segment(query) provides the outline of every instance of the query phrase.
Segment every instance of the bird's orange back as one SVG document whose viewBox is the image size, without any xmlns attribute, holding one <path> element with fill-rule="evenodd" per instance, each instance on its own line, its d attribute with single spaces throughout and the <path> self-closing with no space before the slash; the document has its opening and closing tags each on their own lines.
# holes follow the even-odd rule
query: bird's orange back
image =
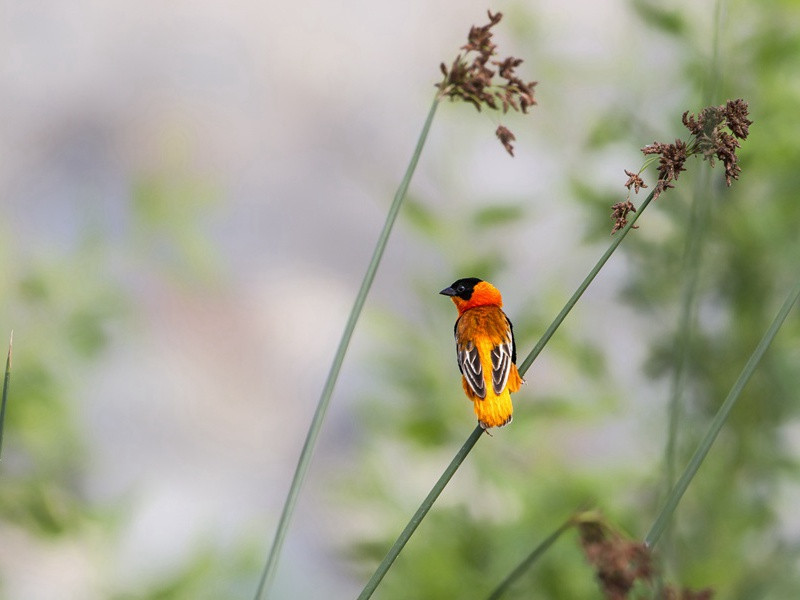
<svg viewBox="0 0 800 600">
<path fill-rule="evenodd" d="M 489 283 L 476 278 L 468 278 L 457 281 L 440 293 L 450 296 L 458 310 L 459 316 L 454 329 L 459 367 L 462 374 L 462 383 L 465 393 L 474 402 L 474 408 L 480 424 L 485 428 L 505 425 L 511 420 L 513 409 L 509 394 L 518 390 L 523 381 L 519 375 L 515 364 L 516 354 L 512 324 L 502 310 L 502 298 L 500 292 Z"/>
</svg>

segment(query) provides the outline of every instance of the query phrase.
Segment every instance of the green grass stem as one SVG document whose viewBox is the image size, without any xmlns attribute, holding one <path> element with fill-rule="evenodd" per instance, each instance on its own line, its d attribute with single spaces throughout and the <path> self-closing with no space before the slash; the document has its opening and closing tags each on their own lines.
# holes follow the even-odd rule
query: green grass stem
<svg viewBox="0 0 800 600">
<path fill-rule="evenodd" d="M 402 180 L 399 185 L 388 213 L 346 324 L 309 428 L 278 523 L 273 542 L 255 594 L 255 600 L 266 598 L 272 583 L 285 538 L 302 485 L 304 481 L 343 361 L 353 333 L 382 257 L 390 234 L 414 173 L 427 137 L 440 99 L 438 94 L 430 108 L 409 164 Z"/>
<path fill-rule="evenodd" d="M 774 338 L 792 307 L 800 296 L 800 280 L 790 293 L 768 329 L 743 368 L 737 380 L 717 412 L 707 432 L 694 453 L 681 476 L 673 487 L 655 521 L 645 538 L 645 543 L 652 547 L 659 539 L 667 527 L 672 516 L 677 506 L 708 453 L 716 438 L 726 421 L 731 411 L 764 354 Z"/>
<path fill-rule="evenodd" d="M 708 169 L 701 169 L 695 187 L 688 225 L 681 272 L 686 274 L 682 293 L 677 333 L 677 359 L 670 383 L 670 397 L 668 409 L 667 442 L 664 449 L 665 457 L 664 462 L 665 494 L 668 494 L 675 482 L 677 467 L 677 450 L 681 407 L 680 403 L 685 388 L 690 356 L 691 340 L 696 314 L 700 269 L 705 230 L 713 199 L 710 193 L 710 165 Z M 715 98 L 720 76 L 720 42 L 723 13 L 722 2 L 717 0 L 715 4 L 712 44 L 712 57 L 703 97 L 705 106 L 711 105 Z M 666 540 L 667 549 L 661 548 L 668 556 L 673 553 L 672 543 Z"/>
<path fill-rule="evenodd" d="M 497 600 L 503 596 L 508 590 L 562 535 L 576 523 L 574 517 L 570 517 L 538 545 L 534 549 L 495 589 L 488 597 L 488 600 Z"/>
<path fill-rule="evenodd" d="M 0 402 L 0 459 L 2 456 L 2 444 L 3 440 L 4 424 L 6 409 L 8 392 L 10 381 L 12 355 L 13 337 L 13 330 L 10 337 L 10 338 L 6 364 L 2 394 L 2 399 Z"/>
<path fill-rule="evenodd" d="M 485 431 L 481 426 L 477 426 L 470 435 L 410 520 L 374 573 L 358 597 L 358 600 L 365 600 L 371 597 L 377 587 L 399 554 L 454 474 L 471 450 Z"/>
<path fill-rule="evenodd" d="M 611 244 L 579 286 L 531 351 L 518 367 L 521 375 L 525 373 L 572 309 L 630 230 L 654 197 L 655 189 L 647 197 L 638 208 L 637 212 L 629 213 L 629 220 L 626 226 L 615 234 Z"/>
<path fill-rule="evenodd" d="M 686 239 L 683 254 L 681 273 L 684 273 L 684 284 L 682 288 L 676 340 L 676 359 L 675 366 L 671 373 L 669 399 L 667 411 L 667 439 L 664 450 L 664 495 L 668 494 L 676 480 L 679 427 L 681 412 L 681 403 L 686 385 L 687 374 L 689 370 L 690 352 L 696 315 L 702 253 L 706 225 L 711 205 L 711 198 L 707 191 L 709 187 L 709 169 L 704 169 L 698 178 L 688 222 Z M 671 542 L 665 540 L 665 554 L 669 556 L 672 552 Z"/>
</svg>

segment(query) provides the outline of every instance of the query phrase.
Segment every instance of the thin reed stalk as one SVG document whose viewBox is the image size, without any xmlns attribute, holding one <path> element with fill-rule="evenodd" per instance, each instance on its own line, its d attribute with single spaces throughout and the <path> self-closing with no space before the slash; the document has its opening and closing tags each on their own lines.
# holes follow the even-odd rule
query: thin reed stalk
<svg viewBox="0 0 800 600">
<path fill-rule="evenodd" d="M 321 394 L 305 440 L 279 520 L 273 542 L 255 594 L 255 600 L 266 599 L 272 583 L 285 538 L 296 504 L 301 489 L 311 461 L 320 431 L 326 415 L 332 394 L 353 333 L 384 252 L 389 237 L 416 168 L 429 132 L 440 98 L 438 94 L 432 103 L 409 164 L 396 192 L 349 316 Z"/>
<path fill-rule="evenodd" d="M 532 551 L 495 589 L 489 596 L 487 600 L 497 600 L 503 596 L 508 590 L 561 536 L 564 533 L 575 524 L 575 517 L 570 517 L 539 544 Z"/>
<path fill-rule="evenodd" d="M 680 401 L 684 394 L 689 361 L 693 326 L 695 322 L 699 279 L 705 225 L 709 215 L 713 198 L 710 192 L 710 173 L 708 169 L 700 171 L 695 188 L 687 230 L 686 242 L 682 264 L 682 271 L 686 276 L 681 299 L 677 338 L 678 342 L 676 366 L 672 373 L 670 384 L 670 397 L 668 408 L 667 442 L 664 449 L 665 494 L 668 494 L 675 482 L 677 468 L 678 436 L 681 408 Z M 705 105 L 710 105 L 714 100 L 719 82 L 720 41 L 723 15 L 723 2 L 717 0 L 715 4 L 713 34 L 711 46 L 712 53 L 706 85 L 703 96 Z M 662 548 L 662 552 L 671 555 L 673 551 L 672 544 L 667 540 L 667 549 Z"/>
<path fill-rule="evenodd" d="M 676 362 L 671 374 L 669 400 L 667 410 L 667 439 L 664 450 L 664 495 L 668 494 L 675 482 L 676 476 L 680 417 L 682 411 L 681 400 L 684 396 L 689 365 L 696 314 L 697 301 L 704 234 L 711 203 L 711 198 L 707 191 L 709 187 L 709 177 L 706 171 L 699 176 L 689 217 L 681 271 L 685 276 L 681 297 L 676 340 Z M 663 550 L 668 560 L 672 558 L 672 544 L 668 539 Z"/>
<path fill-rule="evenodd" d="M 481 426 L 477 426 L 470 435 L 410 520 L 372 576 L 358 597 L 358 600 L 365 600 L 371 597 L 377 587 L 405 545 L 426 515 L 434 503 L 463 461 L 485 431 Z"/>
<path fill-rule="evenodd" d="M 790 293 L 768 329 L 743 368 L 737 380 L 717 412 L 707 432 L 694 453 L 681 476 L 673 487 L 655 521 L 645 538 L 645 543 L 651 547 L 657 542 L 666 529 L 677 506 L 705 458 L 752 374 L 783 323 L 789 312 L 800 296 L 800 280 Z"/>
<path fill-rule="evenodd" d="M 627 225 L 615 234 L 611 244 L 573 294 L 534 347 L 518 367 L 521 375 L 525 373 L 572 309 L 625 237 L 632 228 L 654 197 L 656 190 L 654 189 L 646 198 L 635 212 L 631 213 Z"/>
<path fill-rule="evenodd" d="M 6 410 L 11 371 L 12 352 L 13 340 L 13 330 L 12 332 L 10 338 L 4 377 L 2 395 L 2 399 L 0 402 L 0 459 L 2 456 L 2 447 L 4 427 L 4 423 Z"/>
</svg>

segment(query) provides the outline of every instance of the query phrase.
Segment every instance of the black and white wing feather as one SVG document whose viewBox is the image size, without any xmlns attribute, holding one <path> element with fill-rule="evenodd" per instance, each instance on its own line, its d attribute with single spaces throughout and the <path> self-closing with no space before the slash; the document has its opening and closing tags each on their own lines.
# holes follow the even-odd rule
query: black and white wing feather
<svg viewBox="0 0 800 600">
<path fill-rule="evenodd" d="M 492 386 L 495 394 L 500 395 L 506 387 L 514 354 L 514 343 L 512 334 L 509 333 L 509 337 L 502 343 L 492 348 L 491 352 L 492 374 Z"/>
<path fill-rule="evenodd" d="M 483 399 L 486 395 L 486 386 L 479 354 L 478 350 L 472 341 L 457 349 L 457 357 L 459 368 L 473 392 L 478 397 Z"/>
</svg>

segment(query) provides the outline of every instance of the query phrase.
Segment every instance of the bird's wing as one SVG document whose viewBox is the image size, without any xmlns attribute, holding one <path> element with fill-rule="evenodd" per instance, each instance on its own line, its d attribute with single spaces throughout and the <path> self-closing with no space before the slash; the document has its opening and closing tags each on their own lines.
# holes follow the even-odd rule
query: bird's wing
<svg viewBox="0 0 800 600">
<path fill-rule="evenodd" d="M 513 331 L 513 327 L 509 319 L 503 315 L 507 329 L 505 337 L 501 343 L 493 347 L 491 352 L 492 374 L 492 384 L 495 394 L 500 395 L 505 388 L 507 384 L 512 364 L 516 364 L 516 346 Z"/>
<path fill-rule="evenodd" d="M 461 372 L 472 390 L 476 396 L 483 399 L 486 395 L 486 386 L 479 354 L 478 349 L 471 340 L 463 344 L 457 343 L 457 355 L 458 365 Z"/>
<path fill-rule="evenodd" d="M 506 387 L 508 380 L 511 365 L 513 361 L 514 347 L 513 337 L 509 329 L 509 337 L 502 343 L 493 347 L 491 351 L 492 375 L 492 386 L 496 395 L 500 395 Z"/>
</svg>

